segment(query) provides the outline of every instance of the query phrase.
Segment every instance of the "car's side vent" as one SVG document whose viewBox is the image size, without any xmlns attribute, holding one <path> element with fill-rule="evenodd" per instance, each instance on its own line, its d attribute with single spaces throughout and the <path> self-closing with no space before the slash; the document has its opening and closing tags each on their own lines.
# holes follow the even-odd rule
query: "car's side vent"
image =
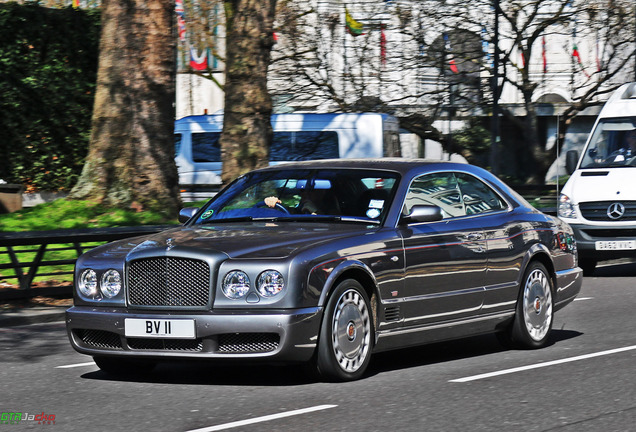
<svg viewBox="0 0 636 432">
<path fill-rule="evenodd" d="M 386 321 L 389 322 L 399 321 L 400 319 L 400 307 L 398 306 L 389 306 L 391 307 L 386 307 L 384 311 Z"/>
</svg>

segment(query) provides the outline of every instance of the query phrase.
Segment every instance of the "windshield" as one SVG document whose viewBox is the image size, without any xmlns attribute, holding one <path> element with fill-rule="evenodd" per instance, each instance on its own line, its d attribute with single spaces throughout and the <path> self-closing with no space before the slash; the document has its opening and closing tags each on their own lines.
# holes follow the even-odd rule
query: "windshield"
<svg viewBox="0 0 636 432">
<path fill-rule="evenodd" d="M 338 169 L 282 169 L 252 172 L 241 177 L 207 203 L 194 223 L 201 224 L 226 220 L 248 220 L 261 219 L 321 221 L 328 220 L 355 221 L 378 224 L 383 222 L 394 196 L 399 177 L 398 173 L 376 170 Z"/>
<path fill-rule="evenodd" d="M 636 166 L 636 117 L 627 117 L 625 118 L 606 119 L 600 121 L 595 129 L 581 164 L 581 168 L 598 168 Z"/>
</svg>

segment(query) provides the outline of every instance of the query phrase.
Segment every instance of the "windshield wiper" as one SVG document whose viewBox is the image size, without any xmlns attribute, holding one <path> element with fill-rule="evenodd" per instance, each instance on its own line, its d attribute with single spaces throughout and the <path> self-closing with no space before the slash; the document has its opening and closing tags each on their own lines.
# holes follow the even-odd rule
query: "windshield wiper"
<svg viewBox="0 0 636 432">
<path fill-rule="evenodd" d="M 333 221 L 338 222 L 359 223 L 379 225 L 380 221 L 368 219 L 363 217 L 347 216 L 321 215 L 293 215 L 289 216 L 281 216 L 273 219 L 278 222 L 284 221 L 297 222 L 331 222 Z M 258 219 L 254 218 L 254 220 L 262 220 Z"/>
</svg>

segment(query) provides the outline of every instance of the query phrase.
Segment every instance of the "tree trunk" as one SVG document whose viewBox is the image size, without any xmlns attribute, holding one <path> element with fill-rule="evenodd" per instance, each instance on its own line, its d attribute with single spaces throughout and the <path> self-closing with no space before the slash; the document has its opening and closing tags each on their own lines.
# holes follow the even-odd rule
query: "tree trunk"
<svg viewBox="0 0 636 432">
<path fill-rule="evenodd" d="M 238 176 L 256 168 L 267 166 L 269 159 L 269 147 L 272 135 L 270 119 L 272 111 L 272 101 L 267 89 L 267 74 L 273 42 L 273 24 L 275 13 L 276 0 L 226 0 L 225 4 L 227 39 L 224 123 L 220 141 L 223 163 L 222 180 L 225 185 Z"/>
<path fill-rule="evenodd" d="M 173 0 L 103 0 L 102 5 L 102 24 L 98 73 L 89 152 L 80 179 L 71 194 L 71 198 L 96 200 L 110 206 L 156 210 L 171 216 L 175 215 L 180 205 L 177 169 L 174 160 L 175 38 L 172 28 L 174 5 Z"/>
</svg>

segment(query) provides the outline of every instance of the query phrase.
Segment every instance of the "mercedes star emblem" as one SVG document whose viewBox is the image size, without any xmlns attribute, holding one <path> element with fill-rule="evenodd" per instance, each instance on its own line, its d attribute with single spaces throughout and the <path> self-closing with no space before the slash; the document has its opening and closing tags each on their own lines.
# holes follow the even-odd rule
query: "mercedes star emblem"
<svg viewBox="0 0 636 432">
<path fill-rule="evenodd" d="M 625 206 L 622 204 L 617 202 L 610 205 L 607 210 L 607 214 L 610 219 L 615 220 L 619 219 L 624 215 L 625 211 Z"/>
</svg>

